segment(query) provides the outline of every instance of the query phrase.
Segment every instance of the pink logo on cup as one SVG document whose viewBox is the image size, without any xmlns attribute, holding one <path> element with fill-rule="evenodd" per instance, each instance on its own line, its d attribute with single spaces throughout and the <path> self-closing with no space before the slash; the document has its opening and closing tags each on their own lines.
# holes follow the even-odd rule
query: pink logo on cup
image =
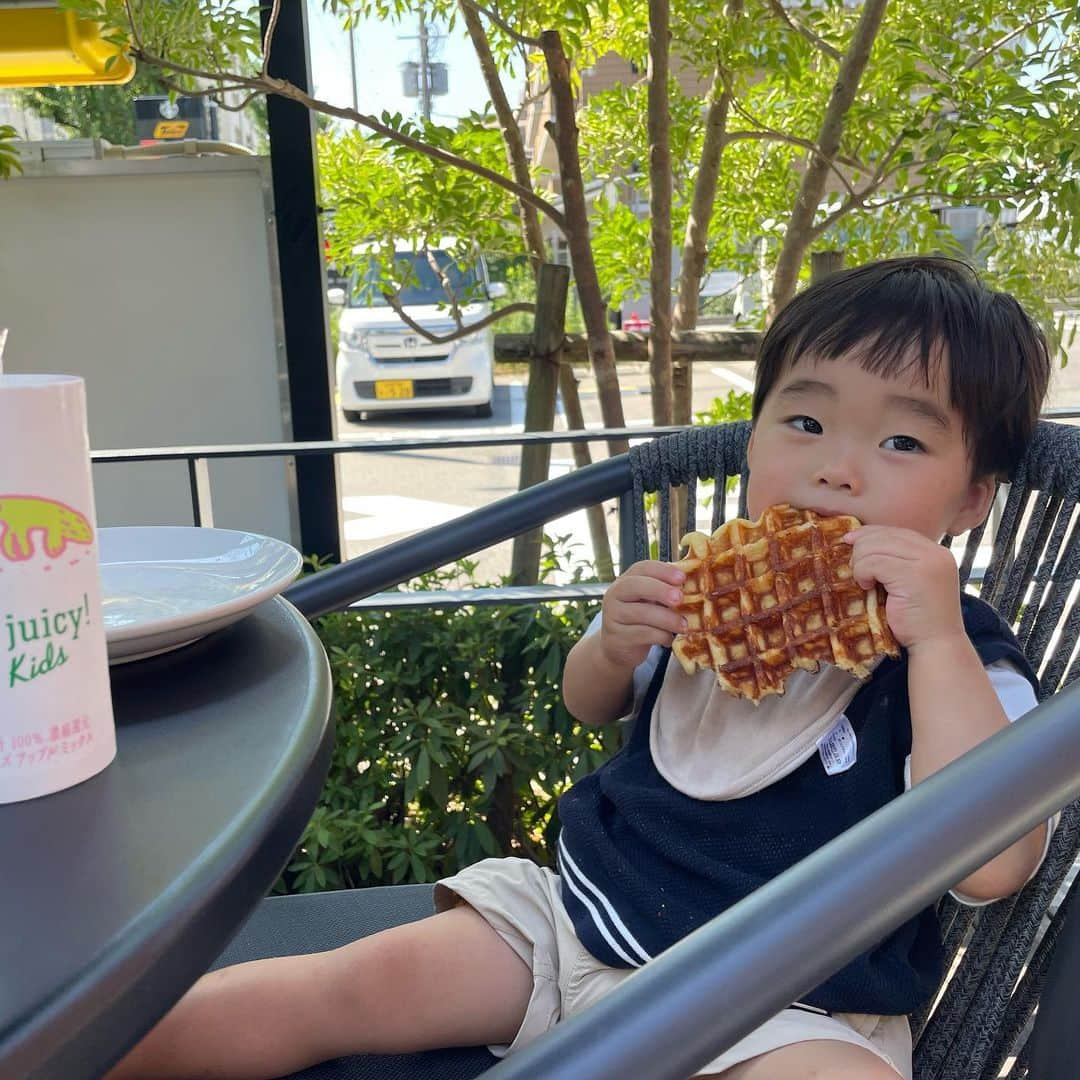
<svg viewBox="0 0 1080 1080">
<path fill-rule="evenodd" d="M 0 495 L 0 554 L 10 561 L 22 561 L 30 558 L 36 551 L 31 533 L 39 532 L 45 554 L 52 559 L 60 558 L 69 544 L 92 544 L 93 531 L 86 517 L 75 509 L 59 501 L 32 496 L 14 495 Z"/>
</svg>

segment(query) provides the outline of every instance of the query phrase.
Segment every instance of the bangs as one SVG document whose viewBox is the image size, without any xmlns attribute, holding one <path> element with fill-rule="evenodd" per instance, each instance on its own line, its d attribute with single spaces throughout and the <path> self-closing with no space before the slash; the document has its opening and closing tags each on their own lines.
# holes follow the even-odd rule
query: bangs
<svg viewBox="0 0 1080 1080">
<path fill-rule="evenodd" d="M 976 475 L 1005 475 L 1015 467 L 1033 433 L 1049 377 L 1049 355 L 1043 336 L 1013 297 L 985 288 L 975 271 L 960 261 L 937 257 L 916 257 L 884 261 L 837 273 L 797 295 L 779 314 L 762 341 L 753 401 L 755 420 L 777 379 L 800 360 L 830 361 L 844 356 L 882 379 L 917 378 L 929 387 L 938 375 L 946 377 L 949 403 L 961 417 Z"/>
<path fill-rule="evenodd" d="M 917 376 L 929 387 L 935 363 L 965 351 L 966 337 L 959 332 L 954 315 L 937 285 L 917 275 L 894 275 L 851 297 L 850 304 L 838 311 L 823 304 L 814 311 L 788 342 L 781 360 L 781 374 L 799 359 L 832 360 L 845 356 L 870 373 L 889 379 Z M 965 312 L 968 326 L 975 324 L 976 312 Z M 949 377 L 950 397 L 955 379 Z M 954 398 L 950 404 L 959 407 Z"/>
</svg>

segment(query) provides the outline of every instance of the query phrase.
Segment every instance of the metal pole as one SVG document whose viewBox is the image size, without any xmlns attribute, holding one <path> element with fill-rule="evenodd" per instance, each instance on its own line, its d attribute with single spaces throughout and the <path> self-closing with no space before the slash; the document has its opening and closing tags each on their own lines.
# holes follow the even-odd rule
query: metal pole
<svg viewBox="0 0 1080 1080">
<path fill-rule="evenodd" d="M 351 76 L 352 107 L 354 111 L 359 111 L 358 100 L 356 62 L 355 35 L 355 27 L 350 23 L 349 32 L 350 68 Z"/>
<path fill-rule="evenodd" d="M 431 115 L 431 85 L 427 27 L 423 5 L 418 8 L 419 20 L 420 63 L 419 84 L 419 92 L 422 118 L 426 121 L 430 121 Z"/>
<path fill-rule="evenodd" d="M 326 301 L 325 259 L 318 219 L 318 188 L 313 115 L 305 106 L 270 93 L 267 100 L 270 154 L 291 423 L 290 441 L 321 441 L 333 439 L 332 369 Z M 340 561 L 339 505 L 335 462 L 329 458 L 295 459 L 300 540 L 303 553 Z M 311 91 L 305 3 L 282 3 L 270 56 L 269 75 L 290 81 L 304 91 Z M 264 35 L 271 8 L 266 3 L 260 8 Z"/>
</svg>

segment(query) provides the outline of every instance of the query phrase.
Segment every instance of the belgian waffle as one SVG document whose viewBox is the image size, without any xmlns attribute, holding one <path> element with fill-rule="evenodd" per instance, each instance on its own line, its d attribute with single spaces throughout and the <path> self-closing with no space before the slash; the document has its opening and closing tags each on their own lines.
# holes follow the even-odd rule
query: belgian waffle
<svg viewBox="0 0 1080 1080">
<path fill-rule="evenodd" d="M 673 651 L 688 675 L 700 668 L 711 668 L 726 692 L 757 702 L 769 694 L 783 694 L 785 679 L 797 669 L 815 672 L 823 661 L 867 679 L 872 661 L 880 655 L 899 656 L 899 648 L 884 618 L 885 592 L 879 585 L 866 591 L 854 581 L 850 562 L 851 548 L 840 539 L 862 523 L 852 516 L 824 516 L 784 504 L 767 508 L 756 523 L 742 518 L 727 522 L 710 536 L 695 531 L 682 538 L 688 555 L 675 564 L 686 573 L 680 610 L 688 620 L 688 629 L 674 638 Z"/>
</svg>

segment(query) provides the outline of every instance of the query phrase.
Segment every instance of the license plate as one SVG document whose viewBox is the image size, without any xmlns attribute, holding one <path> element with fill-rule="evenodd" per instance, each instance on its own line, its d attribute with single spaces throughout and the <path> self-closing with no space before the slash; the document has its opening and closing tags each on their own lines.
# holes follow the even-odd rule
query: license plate
<svg viewBox="0 0 1080 1080">
<path fill-rule="evenodd" d="M 409 399 L 414 396 L 412 380 L 407 379 L 403 380 L 375 380 L 375 397 L 380 400 L 397 399 Z"/>
</svg>

